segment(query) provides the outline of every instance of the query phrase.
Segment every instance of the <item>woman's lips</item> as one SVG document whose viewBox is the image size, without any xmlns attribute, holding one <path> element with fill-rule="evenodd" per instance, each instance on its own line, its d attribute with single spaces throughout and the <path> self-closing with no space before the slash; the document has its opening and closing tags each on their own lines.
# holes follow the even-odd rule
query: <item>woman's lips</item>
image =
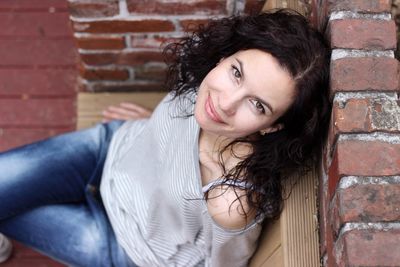
<svg viewBox="0 0 400 267">
<path fill-rule="evenodd" d="M 215 109 L 212 101 L 210 96 L 209 95 L 205 103 L 205 108 L 206 112 L 211 119 L 216 122 L 220 123 L 224 123 L 223 121 L 217 113 Z"/>
</svg>

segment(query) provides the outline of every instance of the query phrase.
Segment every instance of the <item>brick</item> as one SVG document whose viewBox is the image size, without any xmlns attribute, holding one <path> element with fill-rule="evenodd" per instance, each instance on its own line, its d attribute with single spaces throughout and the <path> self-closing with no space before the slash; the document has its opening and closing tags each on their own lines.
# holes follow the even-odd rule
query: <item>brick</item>
<svg viewBox="0 0 400 267">
<path fill-rule="evenodd" d="M 89 49 L 94 50 L 98 49 L 103 50 L 110 50 L 123 49 L 126 47 L 125 42 L 125 38 L 121 36 L 119 37 L 113 37 L 109 36 L 107 37 L 82 37 L 76 38 L 77 46 L 82 49 Z"/>
<path fill-rule="evenodd" d="M 328 165 L 328 199 L 330 200 L 335 195 L 335 191 L 342 176 L 381 176 L 396 175 L 400 174 L 400 171 L 398 167 L 400 164 L 400 144 L 394 144 L 389 142 L 379 141 L 344 140 L 339 140 L 337 143 L 331 159 Z"/>
<path fill-rule="evenodd" d="M 15 11 L 13 12 L 20 11 L 35 11 L 39 10 L 40 11 L 49 10 L 49 8 L 54 9 L 56 10 L 54 11 L 66 11 L 68 6 L 66 0 L 1 0 L 0 3 L 0 11 Z"/>
<path fill-rule="evenodd" d="M 0 69 L 0 96 L 12 96 L 29 95 L 38 96 L 36 95 L 45 96 L 66 96 L 64 95 L 72 96 L 76 94 L 77 89 L 76 82 L 78 72 L 74 69 Z"/>
<path fill-rule="evenodd" d="M 309 18 L 310 24 L 315 28 L 319 29 L 319 16 L 320 16 L 325 13 L 324 6 L 325 5 L 321 3 L 317 3 L 316 1 L 306 1 L 306 3 L 301 5 L 303 9 L 306 9 L 305 16 Z M 317 8 L 319 7 L 320 9 Z"/>
<path fill-rule="evenodd" d="M 370 116 L 371 124 L 371 128 L 375 130 L 389 131 L 394 132 L 400 132 L 400 105 L 399 107 L 400 102 L 398 100 L 388 99 L 376 99 L 371 102 L 371 108 L 370 106 L 371 112 Z"/>
<path fill-rule="evenodd" d="M 170 43 L 177 42 L 181 39 L 178 37 L 165 36 L 155 35 L 150 36 L 146 34 L 136 34 L 130 37 L 131 41 L 131 47 L 138 48 L 146 48 L 161 49 Z"/>
<path fill-rule="evenodd" d="M 336 195 L 337 200 L 335 203 L 336 215 L 334 219 L 338 222 L 334 223 L 336 233 L 344 223 L 351 222 L 383 222 L 400 221 L 400 184 L 390 182 L 387 184 L 359 184 L 346 188 L 337 190 Z"/>
<path fill-rule="evenodd" d="M 396 49 L 396 28 L 394 20 L 387 21 L 383 20 L 350 19 L 344 19 L 342 20 L 334 20 L 330 22 L 330 35 L 332 48 L 345 48 L 358 49 L 381 50 Z"/>
<path fill-rule="evenodd" d="M 372 1 L 360 0 L 327 0 L 330 11 L 335 11 L 344 10 L 358 12 L 369 12 L 373 13 L 390 12 L 391 6 L 391 1 L 389 0 L 376 0 Z"/>
<path fill-rule="evenodd" d="M 139 51 L 135 52 L 123 53 L 118 60 L 118 64 L 129 65 L 138 65 L 150 62 L 163 62 L 163 57 L 161 52 L 153 51 Z"/>
<path fill-rule="evenodd" d="M 117 53 L 109 53 L 103 52 L 105 53 L 89 53 L 91 54 L 81 53 L 80 55 L 81 61 L 88 65 L 100 66 L 103 65 L 115 64 L 118 60 L 119 54 Z"/>
<path fill-rule="evenodd" d="M 319 30 L 324 31 L 325 31 L 325 24 L 326 26 L 329 18 L 328 13 L 328 6 L 327 1 L 316 1 L 312 1 L 312 12 L 316 13 L 314 14 L 310 14 L 310 16 L 313 20 L 312 19 L 312 23 L 316 23 L 313 25 L 316 25 Z"/>
<path fill-rule="evenodd" d="M 168 20 L 154 19 L 147 19 L 139 20 L 107 20 L 103 21 L 81 22 L 73 21 L 73 27 L 76 32 L 99 33 L 117 33 L 140 32 L 157 32 L 174 31 L 175 27 L 173 23 Z"/>
<path fill-rule="evenodd" d="M 370 131 L 370 124 L 369 120 L 370 108 L 370 101 L 367 99 L 349 99 L 345 104 L 343 108 L 338 102 L 334 103 L 333 110 L 333 118 L 332 122 L 334 123 L 335 134 L 339 132 L 341 133 L 356 132 L 361 132 Z"/>
<path fill-rule="evenodd" d="M 322 164 L 321 169 L 321 173 L 318 185 L 318 191 L 319 191 L 318 195 L 319 199 L 318 203 L 319 203 L 318 207 L 319 211 L 318 213 L 319 229 L 319 247 L 320 255 L 324 255 L 327 251 L 328 239 L 328 234 L 327 230 L 329 226 L 327 218 L 329 208 L 328 207 L 328 193 L 327 195 L 328 188 L 326 178 L 327 180 L 327 174 L 324 166 Z"/>
<path fill-rule="evenodd" d="M 166 73 L 166 65 L 161 65 L 159 64 L 155 65 L 151 65 L 147 64 L 145 65 L 139 66 L 134 70 L 135 75 L 135 79 L 151 80 L 156 81 L 164 81 Z"/>
<path fill-rule="evenodd" d="M 57 127 L 67 127 L 76 123 L 76 107 L 75 98 L 63 99 L 37 99 L 22 98 L 18 99 L 0 99 L 0 118 L 0 127 L 11 127 L 15 126 L 22 127 L 50 127 L 48 126 Z"/>
<path fill-rule="evenodd" d="M 127 70 L 117 69 L 89 69 L 82 67 L 80 70 L 81 75 L 83 79 L 95 81 L 98 80 L 108 80 L 121 81 L 129 79 L 129 73 Z"/>
<path fill-rule="evenodd" d="M 331 225 L 330 220 L 330 199 L 328 196 L 328 184 L 329 180 L 326 181 L 327 178 L 325 168 L 323 171 L 322 181 L 319 185 L 320 189 L 320 196 L 319 214 L 320 230 L 319 228 L 320 238 L 320 255 L 326 255 L 326 264 L 323 266 L 333 266 L 334 261 L 334 257 L 333 253 L 334 249 L 334 239 Z"/>
<path fill-rule="evenodd" d="M 364 91 L 371 90 L 392 91 L 396 91 L 398 88 L 398 75 L 399 67 L 398 62 L 395 58 L 377 57 L 366 57 L 364 58 L 344 58 L 333 61 L 331 67 L 331 88 L 332 94 L 338 91 Z"/>
<path fill-rule="evenodd" d="M 0 25 L 2 25 L 0 32 L 0 37 L 39 37 L 37 38 L 46 37 L 69 37 L 73 35 L 69 24 L 69 17 L 67 13 L 50 13 L 40 12 L 32 13 L 26 12 L 14 13 L 9 12 L 7 13 L 0 13 Z"/>
<path fill-rule="evenodd" d="M 400 116 L 400 107 L 398 101 L 394 99 L 376 98 L 378 99 L 350 99 L 345 103 L 334 103 L 333 112 L 333 118 L 334 130 L 333 134 L 337 135 L 339 133 L 364 132 L 380 131 L 393 132 L 400 132 L 400 123 L 398 119 Z"/>
<path fill-rule="evenodd" d="M 118 64 L 125 65 L 134 66 L 142 64 L 153 61 L 162 62 L 163 58 L 161 52 L 151 51 L 134 51 L 136 52 L 113 53 L 99 53 L 81 54 L 82 61 L 88 65 L 92 65 L 97 66 L 101 65 Z"/>
<path fill-rule="evenodd" d="M 339 236 L 339 231 L 342 226 L 342 218 L 340 212 L 342 211 L 340 210 L 341 204 L 339 200 L 338 191 L 340 191 L 341 190 L 337 188 L 335 196 L 332 198 L 330 208 L 328 212 L 329 224 L 329 225 L 331 229 L 334 240 L 336 240 Z"/>
<path fill-rule="evenodd" d="M 332 109 L 330 122 L 329 126 L 327 139 L 326 146 L 324 149 L 323 160 L 323 165 L 328 171 L 328 167 L 332 158 L 332 154 L 335 148 L 336 143 L 337 139 L 336 128 L 335 112 L 335 108 L 333 105 Z"/>
<path fill-rule="evenodd" d="M 337 245 L 338 251 L 335 253 L 343 256 L 338 258 L 338 266 L 369 266 L 373 267 L 384 266 L 398 266 L 400 261 L 400 254 L 397 249 L 400 245 L 400 230 L 396 229 L 388 229 L 383 231 L 373 230 L 352 230 L 343 234 L 338 242 L 342 244 Z"/>
<path fill-rule="evenodd" d="M 166 91 L 165 88 L 161 82 L 153 81 L 140 82 L 136 81 L 138 82 L 132 82 L 121 84 L 107 84 L 99 83 L 87 86 L 85 91 L 104 92 L 153 92 Z"/>
<path fill-rule="evenodd" d="M 334 254 L 334 244 L 333 235 L 331 229 L 331 227 L 327 227 L 326 234 L 326 254 L 327 258 L 326 265 L 323 266 L 335 266 L 334 263 L 335 259 Z"/>
<path fill-rule="evenodd" d="M 226 14 L 226 0 L 206 0 L 184 1 L 169 1 L 151 0 L 143 1 L 131 0 L 127 0 L 128 9 L 130 13 L 138 14 L 169 14 L 180 15 L 191 14 L 205 14 L 209 15 Z"/>
<path fill-rule="evenodd" d="M 71 16 L 79 18 L 89 18 L 110 17 L 115 16 L 119 14 L 119 9 L 118 0 L 96 0 L 98 1 L 90 0 L 80 0 L 76 1 L 69 1 L 69 11 Z"/>
<path fill-rule="evenodd" d="M 184 31 L 194 31 L 198 29 L 200 25 L 207 25 L 209 22 L 209 20 L 205 19 L 186 19 L 184 20 L 180 20 L 179 23 L 181 27 L 182 27 Z"/>
<path fill-rule="evenodd" d="M 338 154 L 334 153 L 331 160 L 328 165 L 327 167 L 328 175 L 328 182 L 327 195 L 328 201 L 332 201 L 331 200 L 335 193 L 335 191 L 342 175 L 340 173 L 339 169 L 339 165 Z"/>
<path fill-rule="evenodd" d="M 2 128 L 0 125 L 0 151 L 4 151 L 20 146 L 41 140 L 52 136 L 71 131 L 75 130 L 75 124 L 70 124 L 72 125 L 66 127 L 48 128 Z M 31 258 L 33 254 L 37 254 L 30 250 L 26 251 L 21 249 L 17 247 L 14 253 L 16 257 L 29 257 Z"/>
<path fill-rule="evenodd" d="M 400 171 L 398 167 L 400 164 L 400 144 L 393 143 L 375 140 L 376 141 L 346 140 L 339 140 L 336 145 L 336 147 L 332 161 L 329 167 L 329 199 L 333 196 L 338 182 L 342 176 L 347 176 L 351 175 L 358 176 L 378 176 L 399 175 Z"/>
<path fill-rule="evenodd" d="M 72 39 L 40 40 L 33 40 L 29 41 L 25 40 L 7 40 L 9 39 L 0 41 L 0 66 L 44 66 L 42 65 L 50 66 L 67 66 L 76 65 L 77 57 L 75 46 Z"/>
</svg>

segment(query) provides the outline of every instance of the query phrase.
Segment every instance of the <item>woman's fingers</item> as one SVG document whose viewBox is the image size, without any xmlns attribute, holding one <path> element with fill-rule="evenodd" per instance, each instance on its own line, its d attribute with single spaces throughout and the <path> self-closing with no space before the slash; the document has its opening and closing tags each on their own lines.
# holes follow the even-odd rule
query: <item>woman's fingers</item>
<svg viewBox="0 0 400 267">
<path fill-rule="evenodd" d="M 135 118 L 140 114 L 137 111 L 124 108 L 117 106 L 111 106 L 106 110 L 112 113 L 119 114 L 122 116 L 133 116 L 131 117 Z"/>
<path fill-rule="evenodd" d="M 151 115 L 152 111 L 142 106 L 132 103 L 126 102 L 122 102 L 121 104 L 120 102 L 120 107 L 125 108 L 123 109 L 134 111 L 144 116 L 150 117 L 149 116 Z"/>
<path fill-rule="evenodd" d="M 107 109 L 102 112 L 103 118 L 103 122 L 107 122 L 111 120 L 126 120 L 130 119 L 130 117 L 126 115 L 117 112 L 113 112 L 112 109 Z"/>
<path fill-rule="evenodd" d="M 119 120 L 127 120 L 138 119 L 147 118 L 151 116 L 152 111 L 136 104 L 124 102 L 119 104 L 119 106 L 109 106 L 102 112 L 103 116 L 103 121 L 105 122 L 116 119 Z"/>
</svg>

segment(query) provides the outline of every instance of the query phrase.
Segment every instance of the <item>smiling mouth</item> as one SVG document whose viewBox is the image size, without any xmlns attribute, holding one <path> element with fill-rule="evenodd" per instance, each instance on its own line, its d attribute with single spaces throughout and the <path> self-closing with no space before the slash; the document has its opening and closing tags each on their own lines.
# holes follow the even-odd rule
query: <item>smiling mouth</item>
<svg viewBox="0 0 400 267">
<path fill-rule="evenodd" d="M 218 123 L 224 123 L 223 121 L 217 113 L 215 109 L 212 101 L 210 96 L 209 95 L 205 103 L 205 109 L 208 116 L 214 121 Z"/>
</svg>

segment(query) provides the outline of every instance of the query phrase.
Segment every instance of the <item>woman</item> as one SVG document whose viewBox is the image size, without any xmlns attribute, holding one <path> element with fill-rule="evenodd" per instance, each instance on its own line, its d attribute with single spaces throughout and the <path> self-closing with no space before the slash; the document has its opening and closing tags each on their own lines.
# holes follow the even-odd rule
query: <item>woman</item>
<svg viewBox="0 0 400 267">
<path fill-rule="evenodd" d="M 159 105 L 149 119 L 141 119 L 124 122 L 114 121 L 86 130 L 57 137 L 0 154 L 0 232 L 71 266 L 246 266 L 255 250 L 263 219 L 277 219 L 282 207 L 282 181 L 293 171 L 302 169 L 316 159 L 320 150 L 329 116 L 328 79 L 329 51 L 319 33 L 312 29 L 304 18 L 289 11 L 282 10 L 277 12 L 244 17 L 232 17 L 214 21 L 179 43 L 168 46 L 165 53 L 170 63 L 168 71 L 167 84 L 171 91 Z"/>
</svg>

